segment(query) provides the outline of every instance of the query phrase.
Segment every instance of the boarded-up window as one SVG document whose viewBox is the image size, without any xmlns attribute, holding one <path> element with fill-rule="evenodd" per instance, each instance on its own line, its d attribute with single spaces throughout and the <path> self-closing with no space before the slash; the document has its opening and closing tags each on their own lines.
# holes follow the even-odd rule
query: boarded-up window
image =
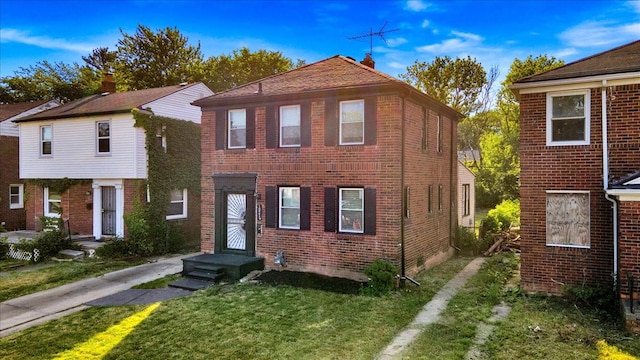
<svg viewBox="0 0 640 360">
<path fill-rule="evenodd" d="M 574 192 L 548 191 L 546 199 L 546 244 L 549 246 L 562 246 L 590 248 L 590 196 L 589 192 Z"/>
</svg>

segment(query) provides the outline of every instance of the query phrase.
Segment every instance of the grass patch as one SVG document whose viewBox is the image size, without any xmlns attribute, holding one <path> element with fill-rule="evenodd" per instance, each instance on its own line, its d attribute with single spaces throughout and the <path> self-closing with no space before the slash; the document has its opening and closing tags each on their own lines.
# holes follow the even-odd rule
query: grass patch
<svg viewBox="0 0 640 360">
<path fill-rule="evenodd" d="M 472 344 L 475 337 L 477 322 L 486 320 L 491 316 L 493 307 L 503 299 L 503 289 L 504 285 L 517 267 L 517 259 L 512 253 L 501 253 L 487 260 L 478 273 L 471 278 L 467 283 L 451 300 L 447 308 L 442 314 L 439 322 L 428 327 L 409 348 L 405 357 L 411 359 L 459 359 L 463 358 Z"/>
<path fill-rule="evenodd" d="M 604 340 L 610 345 L 614 346 L 630 355 L 640 356 L 640 337 L 632 335 L 623 329 L 621 321 L 617 321 L 609 317 L 601 317 L 602 313 L 595 309 L 577 305 L 566 298 L 537 295 L 533 296 L 520 296 L 515 302 L 507 321 L 500 324 L 491 340 L 487 344 L 491 359 L 542 358 L 551 360 L 572 359 L 598 359 L 597 341 Z"/>
<path fill-rule="evenodd" d="M 59 286 L 76 281 L 91 277 L 99 276 L 109 272 L 141 264 L 146 261 L 140 258 L 132 260 L 86 259 L 81 262 L 55 262 L 49 261 L 43 264 L 31 265 L 14 270 L 2 273 L 0 277 L 0 301 L 4 301 Z"/>
<path fill-rule="evenodd" d="M 416 276 L 422 287 L 410 285 L 387 296 L 375 297 L 341 294 L 325 291 L 284 286 L 271 286 L 247 283 L 215 286 L 187 297 L 167 300 L 103 359 L 272 359 L 276 358 L 307 359 L 345 358 L 350 359 L 371 359 L 412 320 L 420 309 L 447 282 L 472 259 L 458 258 Z M 47 324 L 5 337 L 0 339 L 0 359 L 45 359 L 70 349 L 143 308 L 135 306 L 92 308 Z M 39 350 L 33 349 L 36 343 Z"/>
</svg>

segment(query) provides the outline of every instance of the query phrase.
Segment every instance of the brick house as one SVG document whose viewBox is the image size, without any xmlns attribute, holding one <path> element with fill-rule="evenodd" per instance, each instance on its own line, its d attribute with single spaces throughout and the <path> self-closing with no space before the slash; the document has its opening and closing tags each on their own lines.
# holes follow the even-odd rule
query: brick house
<svg viewBox="0 0 640 360">
<path fill-rule="evenodd" d="M 640 279 L 640 40 L 548 71 L 519 80 L 511 87 L 519 98 L 521 115 L 520 121 L 521 187 L 522 286 L 528 291 L 539 291 L 560 294 L 564 285 L 611 286 L 615 284 L 623 297 L 628 296 L 627 275 Z"/>
<path fill-rule="evenodd" d="M 121 237 L 125 235 L 124 215 L 133 209 L 134 198 L 144 200 L 148 193 L 145 184 L 148 172 L 148 144 L 144 128 L 136 125 L 132 109 L 148 109 L 154 115 L 199 124 L 201 116 L 200 108 L 190 105 L 194 100 L 214 94 L 211 90 L 201 83 L 188 84 L 116 93 L 112 75 L 108 75 L 103 82 L 103 93 L 76 100 L 50 110 L 16 120 L 20 129 L 20 178 L 26 181 L 26 228 L 30 230 L 41 230 L 43 217 L 61 217 L 69 222 L 69 227 L 73 233 L 92 236 L 97 239 L 105 237 Z M 172 190 L 170 209 L 167 214 L 167 220 L 180 223 L 186 230 L 199 235 L 200 217 L 199 193 L 190 194 L 193 189 Z M 174 135 L 161 128 L 155 135 L 157 142 L 169 154 L 180 151 L 176 145 L 172 147 Z"/>
<path fill-rule="evenodd" d="M 263 257 L 268 265 L 273 264 L 277 254 L 284 251 L 288 269 L 362 279 L 363 269 L 377 258 L 392 260 L 405 278 L 452 256 L 456 222 L 456 144 L 457 112 L 405 83 L 375 70 L 369 56 L 362 64 L 344 56 L 335 56 L 303 67 L 256 81 L 194 102 L 202 109 L 202 252 Z"/>
<path fill-rule="evenodd" d="M 19 130 L 17 125 L 11 121 L 58 106 L 58 102 L 54 100 L 40 100 L 42 101 L 26 102 L 11 104 L 0 104 L 0 191 L 0 225 L 8 230 L 13 230 L 24 229 L 26 218 L 24 206 L 24 188 L 25 184 L 19 179 Z"/>
</svg>

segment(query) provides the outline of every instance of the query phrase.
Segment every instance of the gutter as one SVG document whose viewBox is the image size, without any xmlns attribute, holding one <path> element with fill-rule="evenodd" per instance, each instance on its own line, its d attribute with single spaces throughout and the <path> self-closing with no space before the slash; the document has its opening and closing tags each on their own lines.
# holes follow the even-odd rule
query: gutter
<svg viewBox="0 0 640 360">
<path fill-rule="evenodd" d="M 609 183 L 608 179 L 609 171 L 608 146 L 608 128 L 607 105 L 607 93 L 606 91 L 607 81 L 606 79 L 602 81 L 601 95 L 602 97 L 602 110 L 602 130 L 603 172 L 603 188 L 605 192 L 605 199 L 612 203 L 613 213 L 613 250 L 614 254 L 613 265 L 613 274 L 614 290 L 616 290 L 618 286 L 618 210 L 619 212 L 617 199 L 611 197 L 609 190 Z"/>
</svg>

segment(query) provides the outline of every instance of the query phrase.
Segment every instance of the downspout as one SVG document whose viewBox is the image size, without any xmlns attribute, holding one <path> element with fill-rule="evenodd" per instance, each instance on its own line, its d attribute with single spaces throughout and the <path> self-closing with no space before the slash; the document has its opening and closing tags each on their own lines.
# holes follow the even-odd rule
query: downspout
<svg viewBox="0 0 640 360">
<path fill-rule="evenodd" d="M 602 80 L 601 96 L 602 110 L 601 108 L 602 116 L 602 132 L 603 140 L 602 138 L 603 164 L 603 187 L 605 194 L 605 199 L 612 203 L 613 213 L 613 253 L 614 251 L 613 274 L 614 290 L 617 290 L 618 278 L 618 202 L 608 194 L 609 184 L 608 180 L 609 170 L 608 147 L 608 134 L 607 101 L 607 94 L 606 90 L 607 80 Z"/>
<path fill-rule="evenodd" d="M 401 173 L 400 179 L 401 185 L 400 191 L 402 202 L 401 200 L 400 218 L 401 230 L 400 235 L 401 241 L 400 245 L 401 249 L 401 265 L 400 286 L 404 288 L 406 280 L 407 280 L 420 287 L 420 283 L 406 275 L 405 242 L 405 215 L 404 210 L 408 204 L 406 204 L 406 196 L 404 195 L 405 189 L 405 124 L 406 120 L 405 101 L 404 95 L 401 99 Z"/>
</svg>

